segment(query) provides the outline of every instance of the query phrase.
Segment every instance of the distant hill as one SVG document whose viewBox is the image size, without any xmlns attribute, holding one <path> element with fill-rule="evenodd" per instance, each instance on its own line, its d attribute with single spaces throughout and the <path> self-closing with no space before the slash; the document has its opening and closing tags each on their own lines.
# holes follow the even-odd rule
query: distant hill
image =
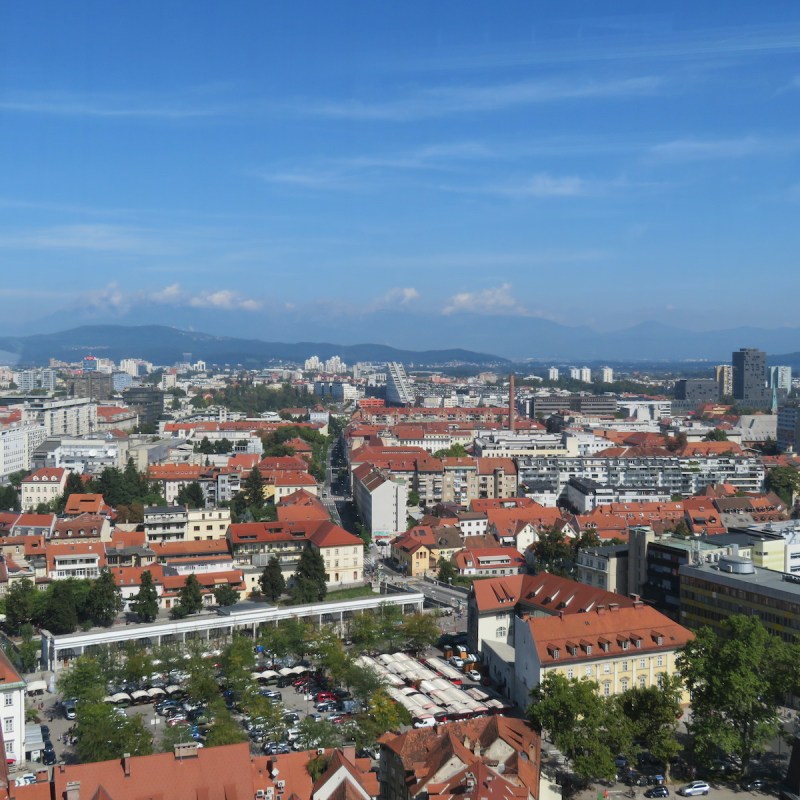
<svg viewBox="0 0 800 800">
<path fill-rule="evenodd" d="M 217 336 L 156 325 L 138 326 L 95 325 L 79 327 L 60 332 L 19 337 L 0 337 L 0 350 L 16 359 L 16 364 L 45 365 L 52 358 L 73 363 L 88 354 L 120 361 L 123 357 L 139 358 L 159 364 L 171 364 L 184 360 L 184 353 L 190 353 L 192 359 L 219 365 L 240 365 L 247 368 L 257 368 L 287 362 L 298 363 L 313 355 L 325 359 L 337 354 L 347 363 L 394 360 L 419 366 L 433 366 L 457 362 L 481 365 L 498 365 L 508 363 L 507 359 L 489 354 L 460 349 L 416 351 L 399 349 L 379 344 L 364 344 L 344 345 L 308 342 L 289 343 Z"/>
</svg>

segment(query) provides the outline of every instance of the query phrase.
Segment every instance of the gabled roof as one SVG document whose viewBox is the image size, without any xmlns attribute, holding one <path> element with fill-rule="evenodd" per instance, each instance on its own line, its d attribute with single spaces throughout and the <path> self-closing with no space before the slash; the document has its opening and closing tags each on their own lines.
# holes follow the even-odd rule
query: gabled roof
<svg viewBox="0 0 800 800">
<path fill-rule="evenodd" d="M 22 480 L 22 484 L 35 483 L 58 483 L 67 476 L 65 468 L 46 468 L 48 467 L 37 470 Z"/>
<path fill-rule="evenodd" d="M 310 536 L 310 541 L 319 548 L 331 547 L 354 546 L 363 546 L 363 540 L 330 521 L 323 521 Z"/>
</svg>

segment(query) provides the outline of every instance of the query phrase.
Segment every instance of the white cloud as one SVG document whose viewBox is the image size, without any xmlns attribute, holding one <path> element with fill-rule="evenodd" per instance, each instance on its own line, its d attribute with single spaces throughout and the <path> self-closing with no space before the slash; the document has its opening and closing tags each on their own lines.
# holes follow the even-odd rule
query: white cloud
<svg viewBox="0 0 800 800">
<path fill-rule="evenodd" d="M 182 293 L 180 285 L 178 283 L 174 283 L 156 291 L 148 293 L 147 298 L 151 301 L 157 303 L 174 303 L 179 301 Z"/>
<path fill-rule="evenodd" d="M 513 296 L 511 283 L 504 283 L 496 287 L 475 291 L 458 293 L 449 298 L 443 310 L 444 315 L 448 315 L 461 312 L 469 312 L 483 314 L 496 314 L 512 316 L 530 316 L 531 312 L 527 309 Z"/>
<path fill-rule="evenodd" d="M 449 114 L 491 112 L 513 107 L 568 100 L 620 97 L 635 97 L 652 94 L 661 86 L 661 79 L 652 75 L 634 78 L 600 81 L 539 80 L 480 86 L 442 86 L 424 89 L 416 94 L 392 100 L 369 102 L 354 100 L 338 102 L 305 102 L 297 106 L 298 112 L 330 117 L 371 120 L 403 121 L 442 116 Z"/>
<path fill-rule="evenodd" d="M 359 310 L 363 313 L 370 313 L 387 308 L 395 308 L 409 305 L 421 297 L 420 293 L 416 288 L 410 287 L 395 287 L 390 289 L 382 295 L 369 302 Z"/>
<path fill-rule="evenodd" d="M 653 147 L 650 152 L 651 156 L 657 160 L 673 162 L 715 159 L 738 158 L 760 154 L 775 149 L 778 143 L 771 143 L 753 136 L 731 139 L 701 139 L 685 138 L 659 144 Z"/>
<path fill-rule="evenodd" d="M 260 302 L 250 298 L 244 298 L 238 293 L 234 291 L 225 289 L 212 292 L 204 292 L 189 298 L 187 304 L 193 307 L 214 308 L 226 310 L 234 310 L 238 309 L 242 310 L 253 311 L 258 310 L 261 306 Z"/>
<path fill-rule="evenodd" d="M 152 251 L 154 243 L 138 229 L 121 226 L 98 224 L 74 224 L 48 227 L 0 236 L 0 247 L 15 249 L 45 250 L 58 249 L 109 252 Z"/>
<path fill-rule="evenodd" d="M 499 186 L 485 191 L 516 196 L 545 198 L 556 197 L 571 197 L 588 195 L 592 190 L 591 185 L 585 180 L 577 176 L 556 177 L 546 174 L 537 174 L 530 179 L 517 185 Z"/>
</svg>

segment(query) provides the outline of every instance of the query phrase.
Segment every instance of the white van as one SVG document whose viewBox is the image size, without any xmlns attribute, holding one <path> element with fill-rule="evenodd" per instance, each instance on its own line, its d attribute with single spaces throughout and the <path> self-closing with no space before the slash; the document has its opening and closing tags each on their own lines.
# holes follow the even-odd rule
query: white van
<svg viewBox="0 0 800 800">
<path fill-rule="evenodd" d="M 414 728 L 431 728 L 436 726 L 436 721 L 434 717 L 429 715 L 425 716 L 414 718 L 413 725 Z"/>
</svg>

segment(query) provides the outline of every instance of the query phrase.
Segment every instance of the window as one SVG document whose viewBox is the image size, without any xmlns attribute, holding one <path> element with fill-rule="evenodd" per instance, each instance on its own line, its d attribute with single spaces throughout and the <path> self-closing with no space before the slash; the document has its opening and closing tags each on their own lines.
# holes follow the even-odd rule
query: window
<svg viewBox="0 0 800 800">
<path fill-rule="evenodd" d="M 6 753 L 9 754 L 13 754 L 14 750 L 14 743 L 12 742 L 6 742 L 5 747 Z"/>
<path fill-rule="evenodd" d="M 656 666 L 659 667 L 663 666 L 663 656 L 657 656 L 656 659 Z"/>
<path fill-rule="evenodd" d="M 628 690 L 628 679 L 622 679 L 621 682 L 621 691 L 624 692 Z"/>
<path fill-rule="evenodd" d="M 585 670 L 585 674 L 587 677 L 591 677 L 593 673 L 593 669 L 592 666 L 586 666 Z"/>
<path fill-rule="evenodd" d="M 8 717 L 4 719 L 4 724 L 3 729 L 4 733 L 12 733 L 14 729 L 14 721 L 13 717 Z"/>
<path fill-rule="evenodd" d="M 641 669 L 645 669 L 646 667 L 646 660 L 645 658 L 641 658 L 639 664 L 639 665 Z"/>
<path fill-rule="evenodd" d="M 4 704 L 5 706 L 9 706 L 13 705 L 13 695 L 6 693 L 4 696 Z"/>
<path fill-rule="evenodd" d="M 606 697 L 610 695 L 610 684 L 607 680 L 603 685 L 603 693 Z"/>
<path fill-rule="evenodd" d="M 603 664 L 603 672 L 607 674 L 611 672 L 611 664 L 607 662 Z"/>
<path fill-rule="evenodd" d="M 622 671 L 628 671 L 628 661 L 622 661 L 621 667 Z"/>
<path fill-rule="evenodd" d="M 507 634 L 507 628 L 505 627 L 498 627 L 496 630 L 496 638 L 501 639 L 501 638 L 505 638 Z"/>
<path fill-rule="evenodd" d="M 573 668 L 569 667 L 567 671 L 567 678 L 571 680 L 574 676 L 574 672 Z"/>
<path fill-rule="evenodd" d="M 639 681 L 639 685 L 642 689 L 646 688 L 646 677 L 644 676 L 640 676 Z"/>
</svg>

